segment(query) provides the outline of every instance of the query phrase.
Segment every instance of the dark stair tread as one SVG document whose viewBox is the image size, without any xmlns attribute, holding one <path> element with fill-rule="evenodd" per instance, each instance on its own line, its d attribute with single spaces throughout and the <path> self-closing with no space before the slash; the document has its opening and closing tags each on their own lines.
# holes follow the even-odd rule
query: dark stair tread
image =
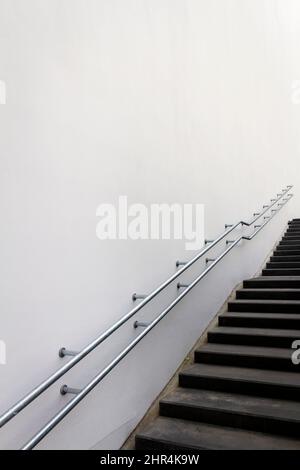
<svg viewBox="0 0 300 470">
<path fill-rule="evenodd" d="M 258 432 L 248 431 L 209 424 L 200 423 L 179 419 L 159 417 L 143 431 L 137 435 L 136 449 L 162 449 L 209 450 L 245 449 L 252 450 L 267 449 L 271 450 L 280 449 L 300 449 L 300 441 L 297 439 L 275 436 Z"/>
<path fill-rule="evenodd" d="M 246 318 L 257 319 L 257 320 L 261 319 L 265 319 L 276 320 L 281 319 L 286 321 L 291 320 L 299 320 L 300 323 L 300 317 L 298 313 L 281 313 L 261 312 L 263 313 L 257 312 L 239 312 L 233 311 L 235 312 L 227 312 L 220 315 L 219 314 L 219 318 Z"/>
<path fill-rule="evenodd" d="M 255 305 L 259 305 L 266 306 L 264 305 L 276 306 L 276 311 L 279 305 L 282 309 L 282 313 L 284 313 L 284 309 L 292 305 L 298 308 L 299 306 L 299 313 L 300 311 L 300 300 L 295 300 L 265 299 L 238 299 L 228 302 L 229 312 L 231 306 Z"/>
<path fill-rule="evenodd" d="M 227 392 L 207 390 L 183 388 L 178 389 L 161 400 L 161 405 L 179 405 L 189 407 L 209 409 L 222 410 L 232 413 L 237 413 L 245 415 L 252 415 L 276 418 L 285 421 L 292 421 L 300 424 L 300 409 L 299 402 L 270 398 L 242 395 Z"/>
<path fill-rule="evenodd" d="M 298 244 L 280 244 L 276 247 L 276 251 L 290 251 L 288 250 L 295 251 L 300 251 L 300 245 Z"/>
<path fill-rule="evenodd" d="M 234 326 L 245 327 L 281 329 L 300 329 L 300 316 L 298 313 L 294 314 L 293 313 L 289 314 L 285 313 L 284 314 L 278 313 L 271 313 L 267 312 L 263 313 L 251 312 L 226 312 L 226 313 L 219 315 L 218 322 L 219 326 Z"/>
<path fill-rule="evenodd" d="M 300 287 L 300 276 L 261 276 L 255 278 L 244 280 L 243 284 L 243 288 L 252 288 L 256 289 L 265 288 L 272 288 L 276 287 L 281 288 L 285 286 L 288 288 L 294 287 L 295 288 Z"/>
<path fill-rule="evenodd" d="M 289 256 L 299 256 L 300 254 L 300 250 L 291 250 L 279 249 L 281 250 L 276 250 L 274 251 L 272 256 L 278 257 Z"/>
<path fill-rule="evenodd" d="M 200 348 L 196 350 L 196 353 L 209 352 L 209 353 L 228 354 L 235 356 L 237 355 L 246 356 L 262 357 L 281 358 L 291 360 L 291 349 L 287 348 L 280 348 L 262 347 L 243 345 L 233 345 L 213 343 L 209 343 L 204 345 Z"/>
<path fill-rule="evenodd" d="M 259 328 L 237 327 L 218 326 L 211 329 L 208 333 L 218 333 L 227 334 L 252 335 L 258 337 L 258 336 L 279 337 L 277 336 L 286 337 L 293 337 L 296 339 L 300 338 L 300 330 L 288 329 L 281 329 Z"/>
<path fill-rule="evenodd" d="M 300 288 L 280 287 L 271 287 L 267 288 L 263 287 L 264 288 L 242 288 L 236 291 L 236 299 L 239 300 L 263 300 L 261 299 L 268 300 L 300 300 Z"/>
<path fill-rule="evenodd" d="M 180 376 L 191 377 L 189 376 L 197 377 L 218 378 L 236 381 L 237 382 L 254 382 L 262 384 L 268 384 L 289 387 L 295 387 L 300 390 L 300 373 L 299 375 L 293 372 L 246 368 L 220 365 L 202 364 L 193 364 L 193 365 L 181 372 Z"/>
<path fill-rule="evenodd" d="M 221 338 L 217 335 L 212 338 L 213 342 L 208 343 L 195 351 L 195 362 L 203 364 L 216 364 L 236 367 L 240 367 L 260 369 L 277 370 L 290 371 L 298 374 L 300 371 L 300 366 L 292 363 L 292 354 L 293 350 L 289 347 L 279 347 L 265 346 L 266 338 L 263 342 L 255 341 L 249 341 L 249 336 L 246 341 L 238 335 L 239 341 L 231 342 L 227 342 L 224 338 L 224 334 Z M 259 346 L 260 342 L 264 345 Z"/>
<path fill-rule="evenodd" d="M 296 276 L 290 275 L 292 276 L 275 276 L 271 279 L 273 280 L 276 281 L 282 281 L 293 280 L 297 281 L 300 280 L 300 276 Z M 265 282 L 269 280 L 266 277 L 262 276 L 259 276 L 245 280 L 245 282 L 248 281 L 256 281 Z"/>
<path fill-rule="evenodd" d="M 252 288 L 242 288 L 238 290 L 238 292 L 242 291 L 249 292 L 273 292 L 275 291 L 283 293 L 288 292 L 292 292 L 290 293 L 296 292 L 300 292 L 300 288 L 288 288 L 290 287 L 282 288 L 266 288 L 264 287 L 260 289 Z"/>
<path fill-rule="evenodd" d="M 295 300 L 281 300 L 283 301 L 277 300 L 263 300 L 259 299 L 258 301 L 259 303 L 263 302 L 266 303 L 273 303 L 277 304 L 288 305 L 292 303 L 296 304 L 300 306 L 300 299 L 299 301 Z M 254 302 L 252 303 L 258 302 L 254 299 L 251 299 L 247 300 L 234 300 L 229 302 L 229 303 L 236 302 L 240 302 L 238 303 L 245 302 Z"/>
<path fill-rule="evenodd" d="M 265 268 L 267 269 L 263 269 L 262 273 L 264 276 L 268 276 L 287 275 L 300 275 L 300 268 Z"/>
<path fill-rule="evenodd" d="M 278 269 L 286 268 L 290 268 L 294 269 L 296 268 L 300 268 L 300 262 L 298 261 L 284 261 L 278 260 L 280 261 L 268 261 L 266 265 L 267 269 L 273 269 L 280 268 Z"/>
</svg>

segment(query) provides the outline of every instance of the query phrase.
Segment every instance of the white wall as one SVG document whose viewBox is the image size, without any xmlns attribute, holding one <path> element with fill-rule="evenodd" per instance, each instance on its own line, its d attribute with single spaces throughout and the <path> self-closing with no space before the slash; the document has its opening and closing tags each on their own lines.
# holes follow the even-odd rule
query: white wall
<svg viewBox="0 0 300 470">
<path fill-rule="evenodd" d="M 100 242 L 96 237 L 96 208 L 102 202 L 116 202 L 119 195 L 128 195 L 129 202 L 204 202 L 206 209 L 206 235 L 209 239 L 220 233 L 225 224 L 246 218 L 288 184 L 295 184 L 295 198 L 252 243 L 245 243 L 221 263 L 190 296 L 163 321 L 110 376 L 86 398 L 38 448 L 119 448 L 133 429 L 232 289 L 240 280 L 255 273 L 290 217 L 300 216 L 298 183 L 300 144 L 299 140 L 300 108 L 292 99 L 292 83 L 300 77 L 298 46 L 300 9 L 295 0 L 0 0 L 0 79 L 6 83 L 6 104 L 0 105 L 1 198 L 0 289 L 0 338 L 7 342 L 7 366 L 0 366 L 0 413 L 5 410 L 40 381 L 62 364 L 56 353 L 61 346 L 79 349 L 132 308 L 132 292 L 149 292 L 174 271 L 176 259 L 192 257 L 184 252 L 184 243 L 176 241 Z M 83 387 L 136 333 L 130 323 L 68 374 L 0 432 L 0 448 L 18 448 L 71 398 L 59 396 L 60 384 Z M 177 293 L 174 285 L 136 318 L 153 318 Z M 184 279 L 188 281 L 204 267 L 200 262 Z"/>
</svg>

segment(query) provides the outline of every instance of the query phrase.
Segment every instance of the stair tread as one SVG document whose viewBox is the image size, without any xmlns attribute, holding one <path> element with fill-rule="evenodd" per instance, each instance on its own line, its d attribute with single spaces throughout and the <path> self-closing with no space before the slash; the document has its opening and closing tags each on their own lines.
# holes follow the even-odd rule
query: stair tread
<svg viewBox="0 0 300 470">
<path fill-rule="evenodd" d="M 293 259 L 295 260 L 290 260 L 286 261 L 283 259 L 287 257 L 285 256 L 283 257 L 276 257 L 275 261 L 274 259 L 267 262 L 267 266 L 268 265 L 272 264 L 273 266 L 274 264 L 281 265 L 279 266 L 280 268 L 282 264 L 283 265 L 287 265 L 288 263 L 289 266 L 297 268 L 299 263 L 299 260 Z"/>
<path fill-rule="evenodd" d="M 295 268 L 297 267 L 291 268 L 283 267 L 279 268 L 273 267 L 275 268 L 264 268 L 263 272 L 268 272 L 273 271 L 275 273 L 274 275 L 278 274 L 282 272 L 286 272 L 293 271 L 296 275 L 296 273 L 300 275 L 300 268 Z"/>
<path fill-rule="evenodd" d="M 253 356 L 258 357 L 258 356 L 265 357 L 267 356 L 272 357 L 282 358 L 291 360 L 291 349 L 287 348 L 279 348 L 265 347 L 242 345 L 233 345 L 214 343 L 209 343 L 196 350 L 197 353 L 206 352 L 213 352 L 222 354 L 243 355 Z"/>
<path fill-rule="evenodd" d="M 248 431 L 221 426 L 165 417 L 159 417 L 149 425 L 147 429 L 138 434 L 137 438 L 146 441 L 152 441 L 162 443 L 172 448 L 221 450 L 224 449 L 249 449 L 300 449 L 300 443 L 298 439 L 284 437 L 280 437 L 253 431 Z"/>
<path fill-rule="evenodd" d="M 183 388 L 179 388 L 160 401 L 164 404 L 176 404 L 190 407 L 211 409 L 220 410 L 247 415 L 252 415 L 269 417 L 273 417 L 278 419 L 292 421 L 300 423 L 300 411 L 299 402 L 295 402 L 286 400 L 245 395 L 227 392 L 207 390 Z"/>
<path fill-rule="evenodd" d="M 282 293 L 291 292 L 291 293 L 298 292 L 296 293 L 300 292 L 300 288 L 285 288 L 277 287 L 275 288 L 242 288 L 237 291 L 240 292 L 248 292 L 252 293 L 259 292 L 257 293 L 265 292 L 267 293 L 278 292 Z M 251 300 L 256 300 L 254 299 L 248 299 Z"/>
<path fill-rule="evenodd" d="M 263 304 L 270 304 L 286 306 L 293 304 L 298 305 L 299 305 L 300 308 L 300 300 L 286 300 L 288 299 L 283 300 L 277 299 L 278 300 L 272 299 L 237 299 L 229 302 L 229 304 L 235 303 L 233 304 L 258 304 L 256 303 Z"/>
<path fill-rule="evenodd" d="M 231 334 L 262 336 L 266 336 L 273 337 L 271 336 L 279 337 L 277 336 L 287 337 L 291 336 L 296 338 L 294 339 L 300 338 L 300 330 L 288 329 L 280 329 L 260 328 L 238 327 L 222 326 L 218 326 L 211 329 L 210 332 L 213 333 Z"/>
<path fill-rule="evenodd" d="M 300 374 L 293 372 L 249 368 L 231 366 L 204 364 L 196 364 L 196 363 L 191 366 L 180 373 L 180 376 L 198 376 L 210 378 L 211 377 L 233 380 L 237 382 L 243 381 L 244 382 L 248 382 L 252 381 L 263 384 L 270 384 L 288 387 L 292 386 L 300 389 Z"/>
<path fill-rule="evenodd" d="M 279 258 L 283 256 L 299 256 L 300 254 L 300 250 L 277 250 L 273 252 L 273 256 L 275 256 Z"/>
<path fill-rule="evenodd" d="M 259 286 L 261 287 L 245 287 L 241 288 L 236 291 L 236 300 L 290 300 L 300 300 L 300 288 L 296 287 L 283 287 L 279 286 L 275 287 L 271 286 L 272 287 Z"/>
<path fill-rule="evenodd" d="M 300 280 L 300 276 L 294 276 L 290 275 L 292 276 L 274 276 L 272 277 L 272 281 L 283 281 L 285 282 L 289 280 L 296 280 L 294 281 Z M 265 282 L 269 282 L 270 280 L 271 279 L 264 277 L 266 276 L 257 276 L 259 277 L 249 278 L 251 279 L 246 279 L 245 282 L 252 281 Z"/>
<path fill-rule="evenodd" d="M 255 318 L 259 319 L 263 318 L 270 319 L 278 319 L 280 318 L 286 320 L 293 320 L 295 319 L 300 321 L 300 317 L 299 314 L 291 313 L 273 313 L 265 312 L 261 313 L 257 312 L 227 312 L 225 313 L 220 315 L 219 317 L 224 318 L 222 317 L 247 318 Z"/>
</svg>

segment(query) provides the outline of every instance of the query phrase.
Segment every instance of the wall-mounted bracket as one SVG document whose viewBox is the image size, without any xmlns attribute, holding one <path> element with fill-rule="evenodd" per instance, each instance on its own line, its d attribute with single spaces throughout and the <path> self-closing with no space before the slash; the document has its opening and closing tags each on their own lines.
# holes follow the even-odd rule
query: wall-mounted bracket
<svg viewBox="0 0 300 470">
<path fill-rule="evenodd" d="M 178 289 L 183 288 L 187 288 L 190 286 L 188 284 L 178 283 L 177 286 Z"/>
<path fill-rule="evenodd" d="M 59 350 L 59 357 L 64 358 L 62 357 L 71 356 L 73 357 L 78 355 L 80 353 L 77 351 L 68 350 L 64 347 Z"/>
<path fill-rule="evenodd" d="M 176 266 L 177 268 L 181 266 L 183 266 L 187 264 L 187 262 L 181 261 L 176 261 Z"/>
<path fill-rule="evenodd" d="M 134 324 L 134 328 L 137 329 L 138 327 L 142 327 L 145 328 L 149 326 L 151 324 L 148 322 L 135 321 Z"/>
<path fill-rule="evenodd" d="M 147 296 L 148 295 L 134 293 L 132 296 L 132 300 L 135 301 L 140 300 L 144 300 Z"/>
<path fill-rule="evenodd" d="M 63 385 L 60 390 L 61 395 L 72 394 L 76 395 L 79 394 L 82 390 L 69 387 L 67 385 Z"/>
</svg>

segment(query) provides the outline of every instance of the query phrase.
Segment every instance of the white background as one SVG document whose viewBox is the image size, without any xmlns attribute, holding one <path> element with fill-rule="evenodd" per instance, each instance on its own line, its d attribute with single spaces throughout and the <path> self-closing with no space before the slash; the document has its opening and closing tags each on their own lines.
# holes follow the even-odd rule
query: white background
<svg viewBox="0 0 300 470">
<path fill-rule="evenodd" d="M 6 104 L 0 106 L 0 216 L 0 338 L 7 343 L 7 366 L 0 366 L 0 409 L 1 413 L 63 363 L 57 354 L 60 346 L 79 349 L 132 308 L 132 292 L 148 293 L 175 271 L 175 260 L 193 256 L 184 252 L 184 242 L 164 241 L 99 241 L 96 237 L 96 209 L 100 203 L 115 203 L 120 195 L 127 195 L 130 203 L 204 203 L 206 211 L 206 236 L 211 239 L 222 232 L 225 224 L 248 218 L 287 184 L 295 184 L 295 198 L 252 243 L 246 242 L 220 264 L 190 296 L 163 321 L 107 379 L 89 395 L 39 447 L 44 448 L 119 448 L 134 428 L 236 284 L 257 271 L 291 216 L 300 216 L 299 204 L 300 106 L 293 97 L 293 85 L 299 78 L 300 6 L 296 0 L 0 0 L 0 79 L 6 83 Z M 125 345 L 136 335 L 131 322 L 68 374 L 0 432 L 0 448 L 18 448 L 71 398 L 59 396 L 59 387 L 64 383 L 81 388 Z M 135 318 L 151 320 L 177 294 L 175 285 Z M 183 280 L 188 282 L 204 268 L 200 262 Z"/>
</svg>

